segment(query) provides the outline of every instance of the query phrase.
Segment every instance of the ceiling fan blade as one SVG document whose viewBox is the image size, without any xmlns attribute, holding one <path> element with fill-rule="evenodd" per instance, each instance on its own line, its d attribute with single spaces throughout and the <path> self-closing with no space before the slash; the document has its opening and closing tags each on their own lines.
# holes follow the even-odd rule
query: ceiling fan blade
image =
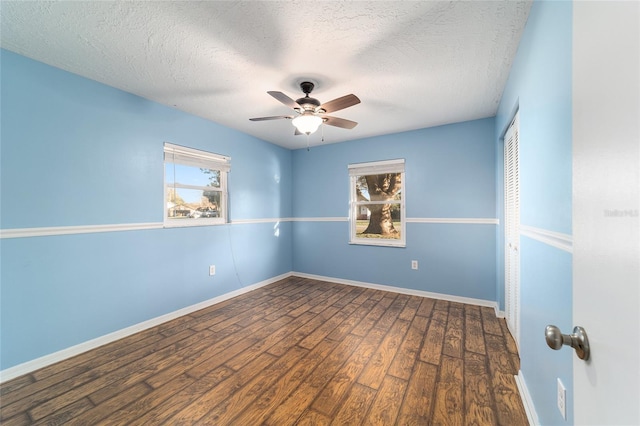
<svg viewBox="0 0 640 426">
<path fill-rule="evenodd" d="M 349 94 L 333 100 L 321 105 L 320 108 L 324 110 L 324 112 L 328 113 L 337 111 L 357 104 L 361 102 L 359 98 L 353 94 Z"/>
<path fill-rule="evenodd" d="M 267 93 L 285 105 L 293 109 L 300 109 L 301 107 L 298 103 L 283 93 L 278 91 L 268 91 Z"/>
<path fill-rule="evenodd" d="M 281 119 L 292 119 L 295 117 L 293 116 L 270 116 L 266 117 L 262 117 L 254 118 L 250 118 L 250 121 L 263 121 Z"/>
<path fill-rule="evenodd" d="M 358 123 L 353 121 L 336 117 L 327 116 L 323 116 L 321 117 L 325 120 L 324 124 L 347 129 L 353 129 Z"/>
</svg>

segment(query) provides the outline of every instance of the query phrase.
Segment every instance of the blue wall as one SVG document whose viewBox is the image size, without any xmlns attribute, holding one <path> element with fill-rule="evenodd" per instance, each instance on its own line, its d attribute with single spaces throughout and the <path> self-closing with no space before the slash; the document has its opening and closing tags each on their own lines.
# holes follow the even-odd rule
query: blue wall
<svg viewBox="0 0 640 426">
<path fill-rule="evenodd" d="M 349 189 L 348 164 L 401 158 L 405 159 L 406 218 L 496 218 L 494 118 L 479 120 L 313 148 L 308 152 L 304 148 L 293 153 L 293 209 L 295 218 L 346 218 L 349 210 Z M 407 223 L 406 248 L 349 245 L 348 221 L 323 222 L 310 220 L 294 222 L 293 265 L 295 271 L 338 278 L 494 301 L 496 297 L 496 224 L 447 224 Z M 410 260 L 418 260 L 420 266 L 417 271 L 410 268 Z"/>
<path fill-rule="evenodd" d="M 538 1 L 533 4 L 496 118 L 496 135 L 502 136 L 515 111 L 519 108 L 520 134 L 521 224 L 541 229 L 570 235 L 572 231 L 572 130 L 571 76 L 572 72 L 572 2 L 556 2 Z M 532 239 L 521 235 L 521 339 L 520 343 L 521 371 L 529 390 L 541 424 L 573 424 L 573 381 L 572 370 L 573 352 L 569 350 L 553 351 L 546 346 L 543 330 L 547 324 L 555 324 L 566 332 L 572 329 L 572 257 L 570 253 Z M 556 407 L 556 380 L 559 376 L 567 389 L 567 421 L 563 419 Z M 502 244 L 498 244 L 498 271 L 504 269 Z M 503 141 L 498 140 L 497 163 L 502 164 Z M 496 184 L 501 200 L 502 172 L 499 169 Z M 503 291 L 504 281 L 499 273 L 498 290 Z M 503 303 L 503 292 L 498 299 Z M 501 231 L 498 242 L 504 238 Z"/>
<path fill-rule="evenodd" d="M 496 300 L 496 225 L 407 223 L 407 248 L 394 248 L 348 245 L 348 222 L 279 222 L 278 218 L 347 217 L 349 184 L 346 164 L 405 157 L 407 218 L 496 218 L 494 118 L 427 129 L 292 152 L 227 128 L 2 50 L 2 127 L 0 228 L 6 229 L 89 225 L 159 223 L 163 220 L 163 145 L 165 141 L 232 156 L 230 179 L 230 220 L 274 218 L 270 222 L 187 228 L 157 229 L 0 240 L 1 260 L 1 369 L 8 368 L 293 270 L 308 273 L 487 300 Z M 208 264 L 216 264 L 216 277 L 208 277 Z M 409 268 L 413 258 L 421 263 L 418 272 Z"/>
<path fill-rule="evenodd" d="M 6 229 L 90 225 L 160 223 L 163 219 L 163 145 L 165 141 L 232 156 L 232 167 L 229 178 L 231 220 L 290 217 L 292 213 L 291 192 L 291 152 L 233 130 L 2 50 L 1 135 L 1 187 L 0 228 Z M 173 311 L 291 271 L 292 223 L 261 223 L 8 239 L 0 240 L 1 259 L 0 272 L 1 315 L 0 320 L 1 370 Z M 216 264 L 216 277 L 208 276 L 209 264 Z"/>
</svg>

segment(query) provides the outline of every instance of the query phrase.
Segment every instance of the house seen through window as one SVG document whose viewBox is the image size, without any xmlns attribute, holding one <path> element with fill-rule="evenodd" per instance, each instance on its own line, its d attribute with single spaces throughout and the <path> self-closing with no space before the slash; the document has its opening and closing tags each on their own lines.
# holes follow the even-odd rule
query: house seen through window
<svg viewBox="0 0 640 426">
<path fill-rule="evenodd" d="M 348 166 L 350 178 L 350 243 L 357 244 L 397 246 L 405 246 L 405 221 L 404 192 L 404 159 L 366 163 L 352 164 Z"/>
<path fill-rule="evenodd" d="M 165 226 L 186 226 L 225 223 L 227 218 L 227 174 L 230 169 L 230 159 L 224 156 L 171 144 L 165 143 L 164 147 L 165 203 Z"/>
</svg>

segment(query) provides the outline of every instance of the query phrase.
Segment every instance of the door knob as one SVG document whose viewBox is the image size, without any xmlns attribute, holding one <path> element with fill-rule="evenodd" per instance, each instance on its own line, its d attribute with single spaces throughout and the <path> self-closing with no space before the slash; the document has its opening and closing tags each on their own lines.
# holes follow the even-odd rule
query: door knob
<svg viewBox="0 0 640 426">
<path fill-rule="evenodd" d="M 555 350 L 559 350 L 564 345 L 568 345 L 575 349 L 577 356 L 581 359 L 587 361 L 590 355 L 590 350 L 588 338 L 585 329 L 579 326 L 574 327 L 572 335 L 562 334 L 559 328 L 554 325 L 548 325 L 545 329 L 545 335 L 546 341 L 549 347 Z"/>
</svg>

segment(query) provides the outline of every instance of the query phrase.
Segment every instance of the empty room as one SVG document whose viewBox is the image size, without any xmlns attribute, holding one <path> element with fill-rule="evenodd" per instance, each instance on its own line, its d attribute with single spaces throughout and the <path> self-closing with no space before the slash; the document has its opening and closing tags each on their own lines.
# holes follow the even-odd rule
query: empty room
<svg viewBox="0 0 640 426">
<path fill-rule="evenodd" d="M 505 1 L 99 1 L 1 1 L 0 8 L 0 423 L 7 425 L 54 424 L 99 425 L 197 424 L 202 425 L 640 425 L 640 46 L 640 2 Z"/>
</svg>

